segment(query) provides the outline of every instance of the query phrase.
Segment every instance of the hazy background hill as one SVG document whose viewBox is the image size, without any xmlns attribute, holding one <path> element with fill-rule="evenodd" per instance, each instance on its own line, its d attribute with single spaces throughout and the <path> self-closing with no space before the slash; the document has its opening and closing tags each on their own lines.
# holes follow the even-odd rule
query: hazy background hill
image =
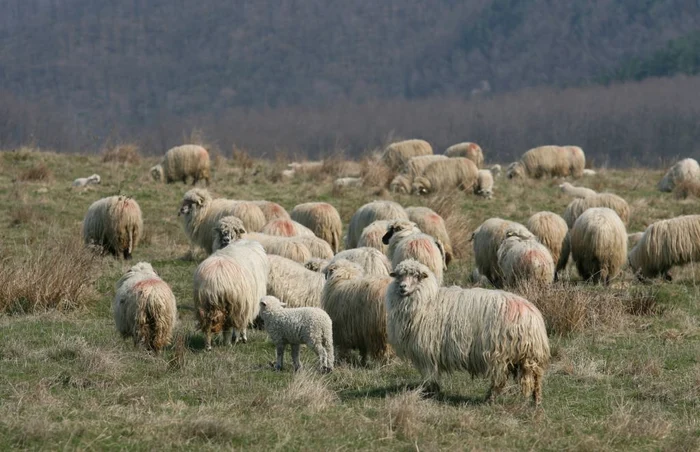
<svg viewBox="0 0 700 452">
<path fill-rule="evenodd" d="M 474 140 L 506 158 L 536 144 L 558 140 L 596 147 L 596 151 L 617 162 L 623 149 L 640 146 L 611 136 L 607 147 L 588 142 L 598 122 L 643 121 L 635 126 L 648 129 L 665 120 L 677 125 L 644 133 L 683 135 L 681 141 L 662 146 L 638 149 L 640 154 L 669 153 L 700 138 L 695 90 L 700 84 L 693 76 L 661 87 L 657 81 L 635 84 L 644 78 L 697 73 L 700 66 L 700 2 L 673 0 L 595 0 L 591 2 L 539 0 L 209 0 L 203 3 L 184 0 L 132 0 L 121 2 L 86 0 L 0 0 L 0 144 L 6 147 L 29 140 L 60 149 L 94 150 L 113 140 L 137 140 L 151 152 L 161 152 L 196 127 L 227 153 L 233 144 L 265 152 L 285 151 L 313 155 L 341 147 L 353 152 L 380 144 L 394 136 L 423 136 L 439 148 L 456 141 Z M 616 97 L 616 105 L 589 105 L 592 97 L 603 103 Z M 596 116 L 596 110 L 616 115 L 615 119 Z M 568 111 L 567 123 L 560 123 L 563 110 Z M 630 133 L 636 124 L 624 123 Z M 595 86 L 615 82 L 612 88 Z M 681 101 L 670 104 L 669 96 Z"/>
</svg>

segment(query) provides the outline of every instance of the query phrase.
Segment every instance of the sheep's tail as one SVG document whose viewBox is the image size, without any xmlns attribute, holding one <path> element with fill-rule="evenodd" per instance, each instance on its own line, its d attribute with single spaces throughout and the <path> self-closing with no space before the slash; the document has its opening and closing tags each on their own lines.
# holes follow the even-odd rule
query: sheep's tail
<svg viewBox="0 0 700 452">
<path fill-rule="evenodd" d="M 140 341 L 144 346 L 157 353 L 168 343 L 168 329 L 166 324 L 168 317 L 166 306 L 162 303 L 152 300 L 147 296 L 140 297 L 136 322 L 137 333 Z"/>
</svg>

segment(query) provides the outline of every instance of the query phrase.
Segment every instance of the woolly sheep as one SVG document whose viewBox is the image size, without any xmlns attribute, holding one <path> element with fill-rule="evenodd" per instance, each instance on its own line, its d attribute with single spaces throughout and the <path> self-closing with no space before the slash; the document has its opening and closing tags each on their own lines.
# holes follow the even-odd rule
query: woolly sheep
<svg viewBox="0 0 700 452">
<path fill-rule="evenodd" d="M 600 193 L 593 196 L 575 199 L 568 205 L 563 215 L 563 217 L 570 229 L 572 228 L 577 218 L 587 209 L 597 207 L 606 207 L 614 210 L 626 226 L 630 216 L 630 209 L 628 203 L 622 198 L 611 193 Z"/>
<path fill-rule="evenodd" d="M 247 327 L 259 314 L 259 301 L 266 293 L 267 280 L 269 273 L 269 261 L 262 246 L 258 243 L 246 240 L 239 240 L 217 251 L 201 262 L 194 273 L 194 307 L 199 326 L 205 335 L 205 350 L 211 350 L 211 335 L 223 330 L 224 344 L 229 346 L 233 340 L 247 342 Z"/>
<path fill-rule="evenodd" d="M 443 278 L 443 273 L 446 268 L 444 247 L 440 241 L 429 235 L 423 233 L 416 227 L 415 223 L 405 220 L 395 220 L 387 227 L 387 232 L 383 238 L 383 242 L 388 245 L 388 249 L 387 254 L 394 269 L 401 261 L 409 259 L 413 259 L 427 266 L 435 275 L 439 283 L 442 284 Z"/>
<path fill-rule="evenodd" d="M 461 190 L 471 190 L 476 183 L 478 178 L 478 169 L 472 161 L 466 158 L 458 157 L 434 162 L 427 167 L 422 175 L 415 178 L 412 185 L 412 189 L 413 193 L 423 195 L 440 191 L 457 188 Z"/>
<path fill-rule="evenodd" d="M 94 174 L 86 178 L 78 178 L 73 181 L 72 186 L 80 188 L 89 185 L 101 184 L 101 178 L 98 174 Z"/>
<path fill-rule="evenodd" d="M 302 237 L 285 237 L 275 236 L 259 233 L 247 233 L 242 237 L 246 240 L 250 240 L 255 241 L 261 244 L 267 254 L 273 254 L 285 257 L 299 263 L 303 263 L 309 260 L 312 256 L 311 252 L 307 246 L 299 240 Z"/>
<path fill-rule="evenodd" d="M 242 222 L 238 217 L 232 216 L 227 216 L 221 218 L 214 229 L 214 236 L 212 246 L 212 251 L 214 252 L 229 245 L 231 243 L 241 239 L 247 232 Z"/>
<path fill-rule="evenodd" d="M 314 232 L 305 226 L 291 219 L 283 219 L 279 218 L 270 221 L 262 227 L 261 233 L 276 236 L 286 237 L 301 236 L 314 236 Z"/>
<path fill-rule="evenodd" d="M 444 154 L 449 157 L 463 157 L 472 160 L 478 168 L 482 167 L 484 161 L 483 152 L 481 148 L 478 144 L 470 142 L 463 142 L 450 146 L 445 150 Z"/>
<path fill-rule="evenodd" d="M 329 259 L 333 257 L 334 253 L 329 243 L 322 239 L 314 236 L 301 236 L 292 238 L 292 239 L 308 248 L 311 254 L 311 257 L 321 258 L 325 259 Z"/>
<path fill-rule="evenodd" d="M 411 192 L 412 179 L 403 174 L 399 174 L 394 177 L 390 183 L 389 188 L 391 192 L 401 194 L 410 194 Z"/>
<path fill-rule="evenodd" d="M 267 282 L 267 294 L 278 298 L 291 307 L 321 307 L 321 295 L 325 281 L 324 276 L 320 273 L 307 269 L 304 265 L 283 257 L 275 255 L 268 255 L 270 270 Z"/>
<path fill-rule="evenodd" d="M 392 170 L 397 171 L 401 171 L 410 158 L 417 156 L 434 154 L 430 144 L 423 140 L 413 139 L 403 141 L 395 142 L 386 147 L 381 157 L 381 161 Z"/>
<path fill-rule="evenodd" d="M 585 280 L 590 280 L 607 284 L 620 273 L 626 261 L 627 251 L 627 235 L 625 226 L 620 218 L 614 210 L 603 207 L 589 208 L 579 216 L 570 232 L 571 254 L 581 277 Z"/>
<path fill-rule="evenodd" d="M 258 200 L 256 201 L 250 201 L 254 204 L 259 207 L 263 214 L 265 219 L 265 224 L 266 224 L 273 220 L 281 218 L 282 219 L 290 219 L 290 215 L 282 206 L 277 203 L 269 201 L 263 200 Z"/>
<path fill-rule="evenodd" d="M 565 269 L 569 259 L 570 251 L 569 238 L 568 233 L 569 229 L 563 218 L 553 212 L 543 211 L 534 214 L 528 220 L 527 225 L 527 229 L 538 238 L 538 239 L 549 251 L 556 266 L 555 273 L 555 280 L 557 279 L 557 275 L 560 271 Z"/>
<path fill-rule="evenodd" d="M 384 301 L 387 287 L 392 278 L 365 275 L 361 267 L 354 263 L 341 259 L 328 265 L 325 269 L 326 282 L 322 295 L 322 308 L 327 312 L 333 323 L 333 340 L 339 357 L 345 359 L 349 350 L 358 349 L 364 366 L 368 357 L 383 361 L 387 358 L 389 351 L 386 335 L 386 311 Z"/>
<path fill-rule="evenodd" d="M 489 169 L 493 175 L 494 177 L 498 177 L 501 173 L 502 172 L 502 168 L 500 164 L 493 164 Z"/>
<path fill-rule="evenodd" d="M 335 254 L 340 250 L 343 225 L 339 214 L 335 207 L 328 203 L 322 202 L 311 202 L 300 204 L 295 206 L 291 213 L 292 219 L 307 227 L 318 237 L 326 241 L 331 247 Z"/>
<path fill-rule="evenodd" d="M 498 265 L 503 277 L 504 287 L 516 289 L 523 286 L 535 286 L 542 288 L 552 284 L 555 276 L 555 265 L 549 250 L 534 237 L 530 234 L 526 237 L 519 236 L 516 232 L 508 232 L 505 239 L 501 244 L 498 251 Z"/>
<path fill-rule="evenodd" d="M 315 161 L 295 162 L 289 163 L 288 167 L 296 172 L 300 173 L 314 171 L 321 169 L 324 165 L 324 161 Z"/>
<path fill-rule="evenodd" d="M 334 356 L 332 330 L 332 322 L 328 314 L 321 309 L 312 307 L 285 308 L 286 304 L 272 296 L 265 296 L 260 301 L 260 313 L 265 325 L 265 329 L 276 348 L 276 359 L 275 370 L 280 371 L 283 365 L 284 350 L 287 344 L 291 345 L 291 353 L 294 371 L 298 371 L 302 367 L 299 359 L 300 345 L 305 344 L 316 353 L 319 359 L 319 367 L 322 372 L 332 372 L 334 361 Z"/>
<path fill-rule="evenodd" d="M 424 233 L 432 236 L 441 242 L 445 250 L 445 262 L 448 266 L 453 256 L 453 251 L 451 241 L 443 218 L 433 210 L 427 207 L 407 207 L 405 210 L 410 220 Z"/>
<path fill-rule="evenodd" d="M 150 169 L 151 176 L 157 181 L 164 181 L 168 183 L 181 181 L 186 184 L 188 176 L 193 179 L 193 186 L 200 180 L 204 180 L 209 186 L 210 178 L 210 159 L 207 150 L 201 146 L 191 144 L 174 147 L 167 151 L 161 162 Z"/>
<path fill-rule="evenodd" d="M 131 255 L 138 244 L 143 230 L 143 223 L 141 210 L 136 200 L 125 196 L 111 196 L 95 201 L 88 209 L 84 219 L 82 233 L 84 241 L 86 245 L 99 247 L 116 257 L 122 256 L 126 259 L 131 259 Z"/>
<path fill-rule="evenodd" d="M 401 205 L 392 201 L 381 201 L 377 200 L 366 204 L 360 207 L 353 215 L 349 223 L 346 239 L 346 249 L 354 248 L 358 246 L 358 241 L 365 227 L 378 220 L 408 219 L 408 216 Z"/>
<path fill-rule="evenodd" d="M 177 321 L 177 310 L 175 297 L 170 287 L 158 276 L 149 263 L 145 262 L 140 262 L 129 269 L 117 283 L 115 289 L 116 293 L 112 307 L 117 330 L 125 338 L 132 336 L 135 345 L 140 344 L 153 351 L 157 354 L 171 342 L 173 329 Z"/>
<path fill-rule="evenodd" d="M 634 273 L 640 278 L 653 278 L 662 274 L 667 281 L 672 279 L 669 271 L 672 267 L 700 261 L 700 215 L 688 215 L 656 222 L 647 227 L 640 240 L 629 253 L 628 262 Z"/>
<path fill-rule="evenodd" d="M 573 146 L 543 146 L 531 149 L 524 153 L 519 162 L 514 162 L 508 167 L 507 176 L 510 179 L 527 176 L 531 178 L 554 177 L 562 177 L 571 176 L 575 178 L 581 178 L 585 164 L 585 156 L 581 148 Z"/>
<path fill-rule="evenodd" d="M 700 181 L 700 166 L 697 161 L 691 158 L 686 158 L 673 165 L 667 172 L 657 186 L 659 191 L 666 192 L 671 192 L 676 186 L 683 182 Z"/>
<path fill-rule="evenodd" d="M 421 156 L 413 157 L 408 160 L 402 173 L 408 176 L 409 179 L 412 179 L 423 174 L 426 168 L 431 164 L 436 161 L 446 160 L 449 158 L 444 155 L 425 155 Z"/>
<path fill-rule="evenodd" d="M 465 370 L 472 375 L 485 375 L 492 381 L 487 399 L 492 400 L 502 391 L 510 374 L 518 379 L 524 396 L 531 396 L 536 405 L 541 403 L 542 380 L 550 357 L 550 350 L 544 320 L 538 309 L 526 299 L 504 291 L 480 289 L 463 289 L 459 287 L 440 288 L 436 279 L 427 267 L 413 260 L 407 260 L 398 265 L 392 274 L 394 278 L 386 292 L 387 326 L 388 340 L 399 357 L 409 360 L 429 383 L 429 391 L 439 391 L 439 379 L 442 373 Z"/>
<path fill-rule="evenodd" d="M 358 264 L 362 268 L 365 275 L 370 276 L 388 276 L 391 270 L 391 264 L 385 254 L 378 250 L 368 247 L 360 247 L 342 251 L 333 257 L 329 262 L 332 263 L 342 259 Z"/>
<path fill-rule="evenodd" d="M 323 271 L 330 261 L 330 259 L 326 259 L 316 258 L 313 257 L 303 264 L 305 268 L 314 272 L 322 273 Z"/>
<path fill-rule="evenodd" d="M 492 172 L 489 170 L 479 170 L 477 177 L 477 182 L 474 186 L 474 193 L 488 199 L 492 198 L 494 181 Z"/>
<path fill-rule="evenodd" d="M 564 194 L 572 197 L 579 198 L 585 198 L 590 196 L 594 196 L 598 193 L 593 190 L 585 187 L 575 186 L 567 182 L 562 183 L 558 186 Z"/>
<path fill-rule="evenodd" d="M 388 248 L 382 241 L 383 236 L 386 234 L 387 228 L 390 222 L 389 220 L 379 220 L 371 223 L 363 229 L 357 244 L 358 247 L 369 247 L 374 248 L 385 254 Z"/>
<path fill-rule="evenodd" d="M 502 274 L 498 265 L 498 250 L 508 231 L 516 232 L 525 238 L 530 234 L 526 227 L 518 223 L 498 218 L 491 218 L 482 223 L 472 234 L 471 239 L 473 246 L 476 267 L 480 274 L 487 278 L 495 287 L 501 287 L 502 281 Z"/>
<path fill-rule="evenodd" d="M 186 234 L 192 243 L 204 249 L 207 253 L 211 254 L 214 235 L 214 230 L 220 219 L 226 216 L 235 216 L 241 219 L 247 231 L 258 231 L 265 225 L 265 217 L 259 207 L 249 201 L 237 201 L 225 199 L 213 199 L 206 189 L 192 189 L 185 193 L 178 215 L 183 215 L 183 226 Z"/>
<path fill-rule="evenodd" d="M 363 184 L 363 179 L 360 177 L 345 177 L 334 180 L 333 185 L 333 189 L 337 191 L 338 190 L 342 190 L 346 188 L 350 188 L 361 187 Z"/>
</svg>

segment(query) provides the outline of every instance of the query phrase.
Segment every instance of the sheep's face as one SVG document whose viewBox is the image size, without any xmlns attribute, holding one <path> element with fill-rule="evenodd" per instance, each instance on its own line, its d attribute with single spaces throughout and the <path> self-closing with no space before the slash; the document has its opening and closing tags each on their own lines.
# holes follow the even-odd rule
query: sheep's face
<svg viewBox="0 0 700 452">
<path fill-rule="evenodd" d="M 398 294 L 402 297 L 407 297 L 414 293 L 418 288 L 423 280 L 428 277 L 428 273 L 422 270 L 416 271 L 405 271 L 393 272 L 389 275 L 395 279 L 395 284 Z"/>
<path fill-rule="evenodd" d="M 183 215 L 187 216 L 188 215 L 192 215 L 196 214 L 196 210 L 203 205 L 203 200 L 199 199 L 190 199 L 186 198 L 182 203 L 181 207 L 179 211 L 178 216 Z"/>
<path fill-rule="evenodd" d="M 524 168 L 522 164 L 518 162 L 514 162 L 508 167 L 507 174 L 508 179 L 513 179 L 523 177 L 524 173 Z"/>
<path fill-rule="evenodd" d="M 163 170 L 161 165 L 160 164 L 151 168 L 150 171 L 151 176 L 154 180 L 159 182 L 162 181 L 163 177 Z"/>
<path fill-rule="evenodd" d="M 282 302 L 277 298 L 273 296 L 263 296 L 260 301 L 260 312 L 262 313 L 269 312 L 282 309 L 288 305 Z"/>
<path fill-rule="evenodd" d="M 88 178 L 88 183 L 95 184 L 100 184 L 101 182 L 101 178 L 99 175 L 95 174 L 94 174 L 89 177 Z"/>
<path fill-rule="evenodd" d="M 128 270 L 131 273 L 151 273 L 156 274 L 153 268 L 150 263 L 146 262 L 139 262 Z"/>
<path fill-rule="evenodd" d="M 241 220 L 236 217 L 224 217 L 219 222 L 215 230 L 216 235 L 217 233 L 221 249 L 227 246 L 231 243 L 241 239 L 247 231 L 245 229 Z"/>
</svg>

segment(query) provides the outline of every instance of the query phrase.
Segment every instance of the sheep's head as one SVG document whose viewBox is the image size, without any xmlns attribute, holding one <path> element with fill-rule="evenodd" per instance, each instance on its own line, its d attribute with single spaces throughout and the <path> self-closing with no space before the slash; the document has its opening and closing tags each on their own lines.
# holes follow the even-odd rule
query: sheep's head
<svg viewBox="0 0 700 452">
<path fill-rule="evenodd" d="M 327 265 L 323 271 L 326 280 L 337 279 L 352 279 L 361 277 L 365 272 L 362 267 L 355 263 L 344 259 L 338 259 Z"/>
<path fill-rule="evenodd" d="M 159 182 L 164 180 L 164 175 L 163 168 L 161 164 L 159 164 L 150 168 L 150 172 L 151 176 L 154 180 Z"/>
<path fill-rule="evenodd" d="M 387 232 L 385 234 L 382 238 L 382 243 L 386 245 L 390 243 L 391 238 L 395 235 L 408 235 L 421 232 L 415 223 L 408 220 L 395 220 L 390 222 L 387 228 Z"/>
<path fill-rule="evenodd" d="M 220 219 L 214 230 L 218 237 L 220 248 L 223 248 L 227 246 L 231 243 L 241 239 L 243 235 L 247 233 L 243 223 L 238 217 L 232 216 L 227 216 Z"/>
<path fill-rule="evenodd" d="M 328 264 L 328 260 L 319 258 L 312 258 L 304 264 L 304 267 L 312 271 L 322 273 Z"/>
<path fill-rule="evenodd" d="M 411 296 L 419 287 L 422 281 L 431 276 L 431 272 L 428 267 L 412 259 L 408 259 L 398 264 L 390 276 L 395 279 L 394 283 L 398 294 L 402 297 Z"/>
<path fill-rule="evenodd" d="M 261 314 L 274 311 L 280 310 L 287 306 L 287 304 L 282 302 L 277 298 L 273 296 L 263 296 L 260 301 L 260 310 Z"/>
<path fill-rule="evenodd" d="M 179 211 L 178 216 L 183 215 L 187 215 L 193 213 L 197 209 L 210 202 L 212 198 L 208 191 L 201 189 L 191 189 L 184 195 L 180 210 Z"/>
<path fill-rule="evenodd" d="M 97 174 L 93 174 L 87 178 L 87 182 L 90 184 L 100 184 L 101 182 L 101 177 Z"/>
<path fill-rule="evenodd" d="M 514 162 L 509 165 L 506 174 L 508 179 L 520 178 L 524 176 L 525 169 L 522 163 L 518 162 Z"/>
<path fill-rule="evenodd" d="M 424 176 L 420 176 L 416 177 L 412 185 L 412 191 L 414 194 L 423 195 L 430 194 L 432 186 L 430 181 Z"/>
</svg>

